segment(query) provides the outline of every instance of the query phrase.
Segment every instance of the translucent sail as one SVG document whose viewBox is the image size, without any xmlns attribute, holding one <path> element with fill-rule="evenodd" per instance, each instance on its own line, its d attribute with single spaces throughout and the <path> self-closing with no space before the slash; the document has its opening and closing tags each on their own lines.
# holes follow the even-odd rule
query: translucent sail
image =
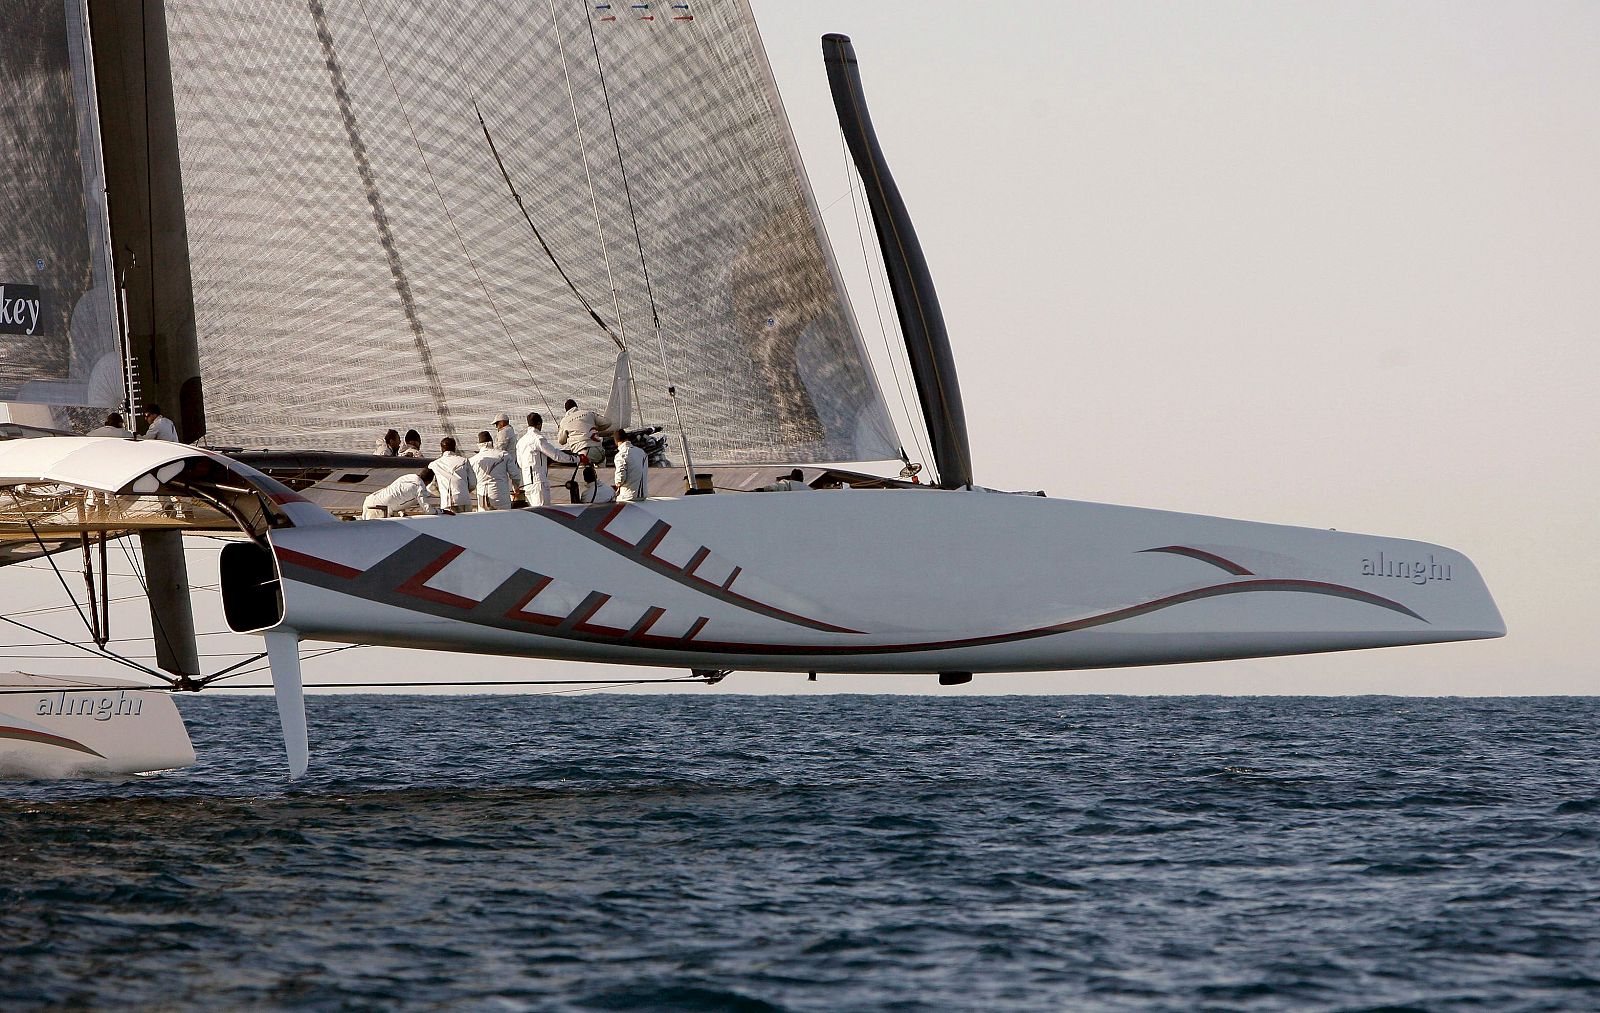
<svg viewBox="0 0 1600 1013">
<path fill-rule="evenodd" d="M 0 60 L 0 228 L 0 401 L 59 405 L 112 407 L 121 402 L 122 378 L 107 246 L 107 225 L 99 158 L 99 140 L 83 0 L 5 0 L 3 56 Z"/>
<path fill-rule="evenodd" d="M 176 0 L 167 5 L 209 440 L 246 447 L 364 449 L 387 427 L 472 436 L 501 411 L 558 416 L 567 397 L 601 409 L 611 394 L 619 340 L 630 350 L 636 424 L 672 424 L 667 388 L 675 384 L 697 463 L 877 460 L 895 456 L 896 439 L 836 271 L 748 6 L 743 0 L 651 4 L 454 0 Z M 511 177 L 561 270 L 543 250 L 508 193 L 473 108 L 480 108 Z M 618 339 L 595 323 L 587 302 Z"/>
</svg>

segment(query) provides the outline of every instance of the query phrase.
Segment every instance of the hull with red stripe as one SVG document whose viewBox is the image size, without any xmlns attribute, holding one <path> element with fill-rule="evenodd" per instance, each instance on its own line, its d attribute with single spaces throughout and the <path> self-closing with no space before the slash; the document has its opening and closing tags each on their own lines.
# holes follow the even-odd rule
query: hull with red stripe
<svg viewBox="0 0 1600 1013">
<path fill-rule="evenodd" d="M 858 490 L 706 496 L 584 508 L 566 507 L 280 529 L 271 534 L 282 613 L 251 628 L 289 627 L 304 638 L 645 665 L 785 671 L 898 672 L 1047 670 L 1169 663 L 1500 637 L 1504 624 L 1477 570 L 1464 555 L 1440 546 L 1390 538 L 1032 497 L 971 492 Z"/>
</svg>

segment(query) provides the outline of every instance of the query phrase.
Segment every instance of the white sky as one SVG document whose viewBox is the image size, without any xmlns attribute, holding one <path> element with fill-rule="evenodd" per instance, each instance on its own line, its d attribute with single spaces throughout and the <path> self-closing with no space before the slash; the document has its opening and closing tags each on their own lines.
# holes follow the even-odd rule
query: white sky
<svg viewBox="0 0 1600 1013">
<path fill-rule="evenodd" d="M 813 691 L 1525 694 L 1600 692 L 1600 474 L 1600 409 L 1590 391 L 1600 366 L 1600 3 L 1370 3 L 864 4 L 856 0 L 751 0 L 870 347 L 882 347 L 864 274 L 818 39 L 828 30 L 853 36 L 877 130 L 922 238 L 951 331 L 981 483 L 1060 496 L 1425 539 L 1467 551 L 1485 575 L 1512 632 L 1502 641 L 1223 664 L 1047 675 L 982 676 L 967 690 L 940 690 L 924 679 L 734 675 L 723 691 Z M 356 678 L 380 669 L 386 677 L 579 678 L 653 673 L 564 664 L 358 650 L 307 668 L 307 681 Z M 3 667 L 113 674 L 99 665 L 37 659 Z M 36 573 L 14 600 L 58 601 Z M 216 608 L 202 608 L 201 629 L 221 629 Z M 246 651 L 255 639 L 207 638 Z"/>
</svg>

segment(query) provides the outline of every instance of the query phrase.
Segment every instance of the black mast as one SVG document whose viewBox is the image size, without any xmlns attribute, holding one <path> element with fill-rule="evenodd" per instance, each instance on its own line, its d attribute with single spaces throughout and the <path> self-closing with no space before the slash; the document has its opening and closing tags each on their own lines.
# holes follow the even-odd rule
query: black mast
<svg viewBox="0 0 1600 1013">
<path fill-rule="evenodd" d="M 181 440 L 192 443 L 206 435 L 174 103 L 164 6 L 161 0 L 89 0 L 89 14 L 115 272 L 126 279 L 127 329 L 146 403 L 157 402 L 177 426 Z M 158 666 L 182 679 L 200 674 L 192 610 L 181 531 L 148 530 L 140 533 Z M 129 418 L 128 428 L 138 427 L 138 420 Z"/>
<path fill-rule="evenodd" d="M 863 183 L 876 228 L 931 443 L 941 487 L 958 489 L 972 484 L 971 457 L 960 390 L 942 312 L 920 244 L 899 191 L 890 173 L 867 111 L 854 48 L 846 35 L 828 34 L 822 40 L 828 76 L 840 124 Z"/>
</svg>

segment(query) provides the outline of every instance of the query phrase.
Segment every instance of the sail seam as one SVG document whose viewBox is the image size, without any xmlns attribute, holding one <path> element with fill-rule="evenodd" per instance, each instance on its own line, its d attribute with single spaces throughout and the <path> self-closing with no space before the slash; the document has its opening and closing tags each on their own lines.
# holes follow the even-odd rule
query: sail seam
<svg viewBox="0 0 1600 1013">
<path fill-rule="evenodd" d="M 442 429 L 448 434 L 454 434 L 448 403 L 402 262 L 366 147 L 356 120 L 344 74 L 335 51 L 322 0 L 307 0 L 353 157 L 357 168 L 402 309 L 413 335 L 414 343 Z"/>
<path fill-rule="evenodd" d="M 360 0 L 361 9 L 375 50 L 384 69 L 385 78 L 394 94 L 409 135 L 452 232 L 461 248 L 471 270 L 505 336 L 529 381 L 548 413 L 554 414 L 550 403 L 538 384 L 518 344 L 512 335 L 461 234 L 449 205 L 444 196 L 417 136 L 403 98 L 393 78 L 389 62 L 373 28 L 371 16 L 365 0 Z"/>
</svg>

